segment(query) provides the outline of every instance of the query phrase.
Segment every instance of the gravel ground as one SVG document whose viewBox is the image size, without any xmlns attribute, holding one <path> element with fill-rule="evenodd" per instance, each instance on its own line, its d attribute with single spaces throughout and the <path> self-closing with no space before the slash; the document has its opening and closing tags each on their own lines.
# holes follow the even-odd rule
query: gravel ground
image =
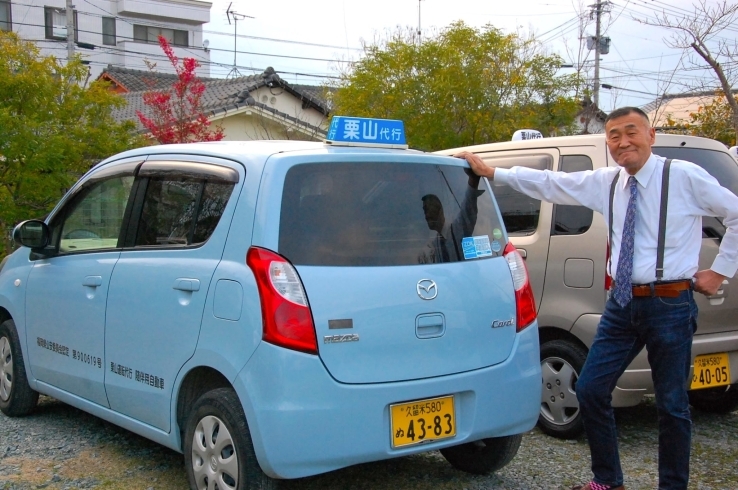
<svg viewBox="0 0 738 490">
<path fill-rule="evenodd" d="M 37 489 L 187 489 L 182 455 L 48 397 L 43 397 L 34 415 L 20 419 L 9 419 L 0 413 L 0 490 Z M 282 482 L 279 488 L 291 490 L 326 489 L 392 489 L 435 490 L 453 489 L 550 490 L 567 489 L 590 478 L 586 440 L 562 441 L 551 438 L 535 429 L 525 435 L 519 453 L 513 462 L 495 475 L 484 477 L 470 475 L 454 470 L 438 452 L 361 465 L 314 477 Z M 726 415 L 701 414 L 695 410 L 690 489 L 738 489 L 738 412 Z M 655 489 L 657 484 L 657 445 L 656 412 L 653 400 L 648 399 L 638 407 L 616 410 L 620 432 L 620 440 L 626 486 L 629 490 Z"/>
</svg>

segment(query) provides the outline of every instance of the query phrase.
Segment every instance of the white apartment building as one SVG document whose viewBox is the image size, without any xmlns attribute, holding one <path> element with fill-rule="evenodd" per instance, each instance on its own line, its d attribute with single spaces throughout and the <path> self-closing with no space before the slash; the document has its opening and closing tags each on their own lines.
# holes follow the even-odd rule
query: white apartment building
<svg viewBox="0 0 738 490">
<path fill-rule="evenodd" d="M 91 79 L 95 79 L 109 65 L 124 68 L 144 70 L 148 69 L 146 61 L 156 64 L 156 70 L 163 73 L 174 71 L 158 44 L 158 36 L 162 35 L 168 39 L 178 57 L 194 57 L 202 63 L 197 73 L 201 77 L 209 77 L 209 52 L 203 48 L 203 25 L 210 20 L 211 2 L 198 0 L 73 0 L 75 52 L 81 54 L 84 61 L 88 63 Z M 67 35 L 66 0 L 0 0 L 0 30 L 13 30 L 23 39 L 35 41 L 41 50 L 42 55 L 53 55 L 62 60 L 67 58 Z"/>
</svg>

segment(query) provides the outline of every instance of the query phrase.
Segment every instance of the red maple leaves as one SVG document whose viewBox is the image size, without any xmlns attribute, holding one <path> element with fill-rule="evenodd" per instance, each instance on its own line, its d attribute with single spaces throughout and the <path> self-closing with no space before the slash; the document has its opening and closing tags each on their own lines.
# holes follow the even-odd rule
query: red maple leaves
<svg viewBox="0 0 738 490">
<path fill-rule="evenodd" d="M 205 91 L 205 86 L 196 75 L 194 70 L 201 65 L 193 58 L 183 58 L 181 65 L 170 44 L 163 36 L 158 36 L 159 44 L 176 71 L 177 79 L 169 90 L 146 92 L 143 96 L 143 102 L 148 107 L 149 117 L 140 111 L 135 112 L 143 125 L 160 144 L 183 143 L 205 141 L 219 141 L 223 139 L 224 135 L 222 127 L 211 128 L 211 123 L 203 112 L 202 107 L 202 97 Z"/>
</svg>

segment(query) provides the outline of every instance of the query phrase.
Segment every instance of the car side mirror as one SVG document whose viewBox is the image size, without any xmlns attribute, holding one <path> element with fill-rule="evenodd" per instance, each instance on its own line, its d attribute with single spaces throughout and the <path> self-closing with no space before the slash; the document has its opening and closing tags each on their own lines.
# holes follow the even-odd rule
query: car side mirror
<svg viewBox="0 0 738 490">
<path fill-rule="evenodd" d="M 22 246 L 30 248 L 34 251 L 39 251 L 47 246 L 50 240 L 50 234 L 48 226 L 43 221 L 37 220 L 27 220 L 17 225 L 13 232 L 13 237 L 14 241 L 18 246 Z"/>
</svg>

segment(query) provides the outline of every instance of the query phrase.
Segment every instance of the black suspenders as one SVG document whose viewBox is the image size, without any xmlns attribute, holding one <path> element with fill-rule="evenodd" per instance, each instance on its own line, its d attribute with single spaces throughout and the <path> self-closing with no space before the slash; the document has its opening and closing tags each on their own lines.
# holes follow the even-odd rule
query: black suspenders
<svg viewBox="0 0 738 490">
<path fill-rule="evenodd" d="M 658 242 L 657 247 L 656 280 L 659 281 L 663 279 L 663 269 L 666 226 L 666 221 L 669 181 L 669 172 L 672 159 L 666 159 L 663 166 L 661 195 L 659 225 Z M 609 239 L 608 243 L 612 244 L 613 224 L 613 205 L 615 188 L 618 181 L 620 173 L 618 172 L 611 183 L 609 197 Z"/>
</svg>

